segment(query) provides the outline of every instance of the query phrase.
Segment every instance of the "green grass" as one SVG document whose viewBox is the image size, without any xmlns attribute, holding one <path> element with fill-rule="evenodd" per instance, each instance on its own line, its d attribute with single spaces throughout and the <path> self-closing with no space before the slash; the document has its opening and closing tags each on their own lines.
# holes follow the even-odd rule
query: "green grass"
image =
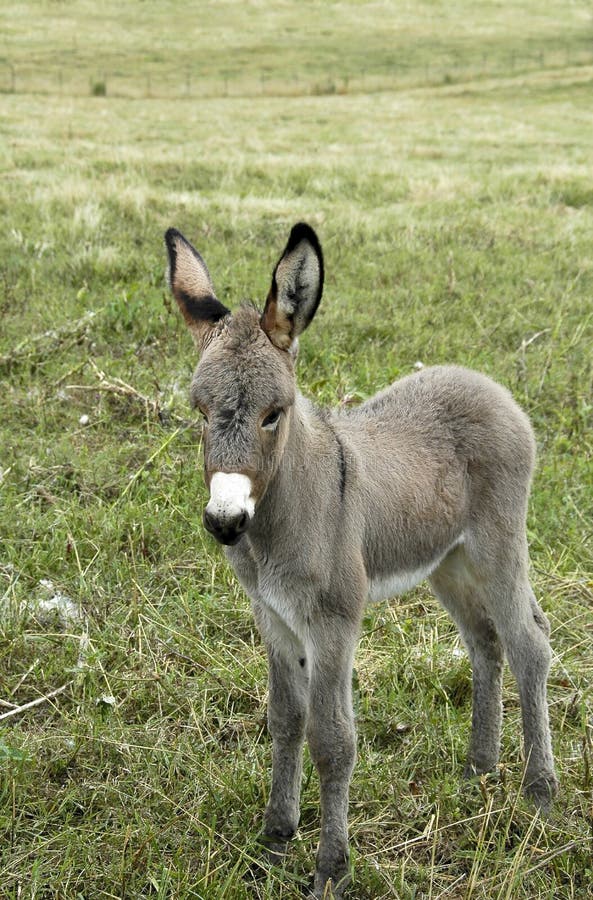
<svg viewBox="0 0 593 900">
<path fill-rule="evenodd" d="M 98 4 L 85 0 L 70 4 L 56 0 L 42 4 L 4 4 L 4 48 L 0 43 L 0 89 L 101 95 L 199 97 L 214 94 L 328 94 L 352 91 L 373 91 L 391 84 L 466 80 L 469 72 L 480 76 L 592 62 L 590 10 L 582 4 L 524 2 L 505 11 L 498 2 L 483 2 L 474 9 L 464 0 L 455 3 L 427 2 L 419 4 L 302 1 L 296 11 L 292 3 L 212 2 L 182 9 L 173 1 Z"/>
<path fill-rule="evenodd" d="M 593 69 L 581 49 L 592 33 L 588 6 L 576 4 L 472 4 L 452 4 L 209 4 L 190 24 L 168 3 L 95 4 L 50 2 L 2 7 L 2 54 L 16 69 L 15 92 L 0 94 L 0 379 L 0 700 L 0 715 L 67 686 L 48 700 L 0 721 L 0 897 L 185 897 L 214 898 L 295 897 L 311 870 L 318 831 L 318 787 L 307 756 L 300 836 L 283 869 L 260 869 L 257 835 L 268 786 L 270 747 L 265 725 L 266 664 L 245 597 L 199 521 L 203 504 L 199 425 L 191 422 L 186 390 L 195 360 L 189 338 L 165 291 L 163 233 L 170 224 L 181 228 L 202 250 L 224 303 L 263 299 L 291 223 L 305 218 L 317 228 L 326 252 L 327 283 L 318 318 L 301 343 L 299 377 L 303 390 L 324 403 L 363 398 L 422 363 L 456 362 L 481 369 L 507 385 L 532 416 L 540 449 L 529 519 L 534 588 L 552 623 L 554 659 L 549 686 L 554 744 L 562 788 L 552 818 L 542 823 L 520 796 L 522 761 L 517 687 L 506 677 L 502 772 L 468 787 L 460 779 L 471 714 L 471 673 L 454 628 L 423 586 L 396 603 L 370 609 L 356 665 L 359 758 L 352 785 L 351 826 L 356 898 L 578 898 L 590 896 L 592 865 L 593 315 L 591 104 Z M 37 605 L 57 591 L 71 598 L 81 616 L 64 623 Z M 90 96 L 105 71 L 107 96 Z M 403 64 L 399 75 L 388 68 L 395 54 Z M 189 96 L 185 90 L 186 69 L 193 66 Z M 121 71 L 118 97 L 111 71 Z"/>
</svg>

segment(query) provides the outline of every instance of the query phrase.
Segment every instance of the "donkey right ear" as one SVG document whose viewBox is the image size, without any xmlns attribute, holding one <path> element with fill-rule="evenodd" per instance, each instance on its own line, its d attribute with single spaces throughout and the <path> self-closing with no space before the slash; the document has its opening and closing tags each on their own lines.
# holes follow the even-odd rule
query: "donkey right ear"
<svg viewBox="0 0 593 900">
<path fill-rule="evenodd" d="M 194 341 L 200 351 L 203 347 L 208 334 L 218 320 L 229 314 L 229 310 L 216 298 L 212 282 L 206 265 L 199 253 L 177 229 L 169 228 L 164 236 L 169 258 L 168 280 L 173 294 L 177 302 Z"/>
</svg>

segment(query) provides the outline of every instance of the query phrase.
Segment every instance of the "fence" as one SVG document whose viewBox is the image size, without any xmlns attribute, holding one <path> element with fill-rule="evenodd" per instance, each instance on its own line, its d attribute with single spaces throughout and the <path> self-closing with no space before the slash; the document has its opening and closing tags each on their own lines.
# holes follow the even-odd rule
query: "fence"
<svg viewBox="0 0 593 900">
<path fill-rule="evenodd" d="M 144 70 L 126 71 L 122 68 L 65 67 L 54 64 L 41 67 L 0 58 L 0 93 L 26 94 L 31 93 L 70 96 L 105 96 L 134 99 L 147 98 L 163 99 L 234 96 L 238 97 L 323 95 L 346 93 L 368 93 L 442 84 L 462 83 L 474 80 L 517 75 L 536 71 L 589 66 L 593 65 L 593 42 L 577 46 L 570 44 L 542 50 L 534 49 L 522 52 L 511 50 L 504 55 L 475 54 L 469 58 L 453 55 L 431 58 L 430 63 L 394 59 L 389 65 L 352 72 L 311 73 L 310 67 L 304 67 L 304 72 L 283 73 L 264 71 L 244 73 L 233 69 L 206 72 L 199 69 L 167 69 L 163 66 L 147 66 Z"/>
</svg>

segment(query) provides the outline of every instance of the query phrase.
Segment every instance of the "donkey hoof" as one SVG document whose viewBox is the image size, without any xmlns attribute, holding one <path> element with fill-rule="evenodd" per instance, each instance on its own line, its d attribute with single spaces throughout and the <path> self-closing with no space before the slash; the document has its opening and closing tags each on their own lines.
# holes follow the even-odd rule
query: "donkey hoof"
<svg viewBox="0 0 593 900">
<path fill-rule="evenodd" d="M 311 889 L 307 890 L 304 896 L 309 900 L 343 900 L 344 896 L 344 892 L 346 885 L 341 885 L 340 883 L 335 886 L 331 879 L 323 884 L 323 886 L 314 886 L 312 890 Z"/>
<path fill-rule="evenodd" d="M 532 780 L 526 781 L 524 790 L 525 794 L 535 805 L 541 812 L 545 814 L 549 812 L 551 808 L 553 800 L 558 791 L 558 781 L 554 772 L 539 775 Z"/>
<path fill-rule="evenodd" d="M 267 840 L 262 842 L 262 856 L 272 865 L 280 865 L 286 855 L 288 848 L 288 842 L 275 842 Z"/>
<path fill-rule="evenodd" d="M 270 864 L 281 864 L 283 859 L 286 855 L 289 843 L 296 836 L 296 829 L 290 829 L 285 830 L 276 829 L 275 830 L 265 831 L 260 834 L 259 841 L 263 851 L 264 856 Z"/>
<path fill-rule="evenodd" d="M 264 843 L 273 842 L 286 843 L 294 839 L 297 832 L 297 828 L 290 825 L 284 826 L 272 826 L 266 823 L 261 833 L 260 838 Z"/>
<path fill-rule="evenodd" d="M 473 758 L 467 760 L 463 772 L 463 779 L 467 781 L 494 772 L 496 768 L 496 761 L 486 760 L 474 760 Z"/>
<path fill-rule="evenodd" d="M 337 875 L 335 873 L 331 875 L 323 873 L 318 870 L 315 874 L 313 890 L 313 894 L 308 895 L 316 900 L 342 900 L 345 890 L 350 883 L 351 879 L 349 870 Z"/>
</svg>

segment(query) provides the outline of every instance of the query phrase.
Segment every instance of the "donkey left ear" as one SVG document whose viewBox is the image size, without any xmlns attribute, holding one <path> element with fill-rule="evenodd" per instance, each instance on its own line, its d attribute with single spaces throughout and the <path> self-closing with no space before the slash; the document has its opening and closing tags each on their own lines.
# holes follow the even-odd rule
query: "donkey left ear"
<svg viewBox="0 0 593 900">
<path fill-rule="evenodd" d="M 261 320 L 261 326 L 273 344 L 280 349 L 288 350 L 313 319 L 321 298 L 324 279 L 324 268 L 322 250 L 315 231 L 306 223 L 299 223 L 292 228 L 287 245 L 274 270 L 271 286 Z"/>
</svg>

